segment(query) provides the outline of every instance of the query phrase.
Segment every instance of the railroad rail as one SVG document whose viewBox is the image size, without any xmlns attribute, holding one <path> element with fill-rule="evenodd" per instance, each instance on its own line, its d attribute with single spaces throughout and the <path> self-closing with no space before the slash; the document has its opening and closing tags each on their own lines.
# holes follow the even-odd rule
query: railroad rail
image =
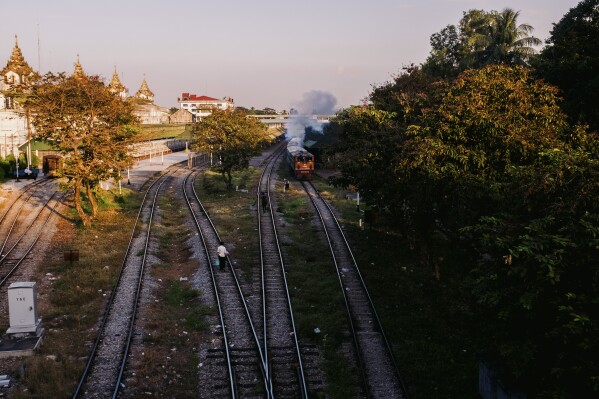
<svg viewBox="0 0 599 399">
<path fill-rule="evenodd" d="M 30 190 L 40 185 L 45 184 L 52 180 L 47 178 L 37 180 L 24 187 L 24 190 L 20 191 L 20 193 L 6 208 L 4 212 L 0 218 L 0 225 L 2 224 L 11 210 L 19 201 L 22 196 L 26 194 L 31 194 Z"/>
<path fill-rule="evenodd" d="M 323 227 L 337 272 L 344 298 L 358 363 L 362 371 L 363 385 L 367 396 L 374 398 L 392 398 L 407 399 L 408 395 L 389 341 L 385 335 L 382 324 L 350 247 L 335 214 L 329 205 L 320 195 L 311 182 L 304 181 L 302 184 L 316 210 Z"/>
<path fill-rule="evenodd" d="M 131 343 L 147 255 L 153 218 L 156 207 L 158 194 L 162 186 L 169 178 L 169 172 L 166 172 L 153 181 L 145 192 L 136 220 L 118 277 L 109 299 L 99 327 L 97 336 L 87 363 L 72 398 L 98 398 L 117 397 Z"/>
<path fill-rule="evenodd" d="M 0 287 L 3 287 L 16 272 L 27 256 L 33 249 L 44 231 L 48 221 L 54 213 L 57 206 L 65 195 L 57 194 L 55 184 L 51 180 L 45 179 L 29 186 L 8 207 L 0 219 L 0 237 L 3 237 L 0 249 Z M 32 208 L 24 212 L 25 208 Z"/>
<path fill-rule="evenodd" d="M 195 189 L 195 178 L 198 172 L 191 172 L 186 178 L 184 184 L 184 194 L 195 224 L 203 251 L 200 262 L 209 268 L 223 336 L 216 348 L 214 348 L 209 358 L 203 359 L 203 366 L 200 370 L 200 378 L 206 390 L 198 393 L 201 398 L 222 397 L 273 398 L 265 365 L 265 357 L 244 295 L 234 265 L 227 256 L 228 269 L 216 270 L 212 260 L 221 239 L 208 213 L 202 204 Z"/>
<path fill-rule="evenodd" d="M 259 242 L 261 274 L 263 333 L 263 343 L 266 365 L 273 388 L 273 393 L 279 398 L 308 398 L 308 393 L 301 352 L 293 314 L 293 308 L 286 277 L 285 265 L 278 237 L 271 198 L 272 176 L 274 168 L 285 149 L 281 147 L 266 160 L 256 192 L 256 206 Z"/>
</svg>

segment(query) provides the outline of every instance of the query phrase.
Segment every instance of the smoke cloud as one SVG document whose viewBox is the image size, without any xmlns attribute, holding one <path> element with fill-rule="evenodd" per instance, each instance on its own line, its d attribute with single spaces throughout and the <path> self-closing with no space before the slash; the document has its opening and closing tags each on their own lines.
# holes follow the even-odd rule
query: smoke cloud
<svg viewBox="0 0 599 399">
<path fill-rule="evenodd" d="M 299 113 L 290 117 L 286 127 L 287 131 L 285 136 L 289 139 L 296 137 L 300 138 L 303 145 L 306 128 L 310 127 L 313 131 L 323 133 L 323 124 L 312 118 L 313 115 L 329 115 L 337 113 L 335 107 L 337 103 L 336 99 L 332 94 L 322 91 L 314 90 L 303 94 L 302 100 L 296 103 L 295 108 Z"/>
<path fill-rule="evenodd" d="M 336 107 L 337 102 L 336 98 L 330 93 L 322 91 L 314 90 L 303 94 L 302 100 L 297 103 L 297 108 L 300 114 L 307 115 L 322 115 L 335 114 L 336 112 L 335 105 Z"/>
</svg>

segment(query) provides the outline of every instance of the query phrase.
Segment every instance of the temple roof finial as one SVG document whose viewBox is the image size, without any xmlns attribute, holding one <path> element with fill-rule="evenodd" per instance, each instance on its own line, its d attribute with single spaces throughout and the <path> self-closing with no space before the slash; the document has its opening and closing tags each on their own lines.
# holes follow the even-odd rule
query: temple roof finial
<svg viewBox="0 0 599 399">
<path fill-rule="evenodd" d="M 85 77 L 85 73 L 80 63 L 80 57 L 78 53 L 77 56 L 77 61 L 75 64 L 75 68 L 73 73 L 73 77 L 77 78 L 81 78 Z"/>
<path fill-rule="evenodd" d="M 150 89 L 148 85 L 145 76 L 145 72 L 141 87 L 135 95 L 135 97 L 145 99 L 152 101 L 153 101 L 154 97 L 154 94 Z"/>
<path fill-rule="evenodd" d="M 26 78 L 34 74 L 33 69 L 28 65 L 23 56 L 18 44 L 18 37 L 15 33 L 15 44 L 10 57 L 5 68 L 0 71 L 0 75 L 5 76 L 9 72 L 13 72 L 19 76 L 19 79 L 23 84 Z"/>
<path fill-rule="evenodd" d="M 126 87 L 122 84 L 118 76 L 117 70 L 115 65 L 112 79 L 108 86 L 110 91 L 113 93 L 119 94 L 122 98 L 126 98 L 128 91 Z"/>
</svg>

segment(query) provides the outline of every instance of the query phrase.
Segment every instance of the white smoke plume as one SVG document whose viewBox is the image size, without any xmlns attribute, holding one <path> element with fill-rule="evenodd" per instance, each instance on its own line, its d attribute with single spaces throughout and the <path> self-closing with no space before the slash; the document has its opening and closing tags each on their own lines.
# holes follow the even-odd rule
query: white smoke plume
<svg viewBox="0 0 599 399">
<path fill-rule="evenodd" d="M 332 94 L 322 91 L 314 90 L 303 94 L 302 100 L 296 103 L 295 108 L 299 113 L 290 117 L 286 127 L 287 131 L 285 136 L 289 139 L 296 137 L 300 137 L 303 146 L 306 127 L 310 127 L 314 131 L 322 133 L 324 125 L 312 117 L 315 115 L 330 115 L 336 112 L 335 107 L 337 103 L 336 99 Z"/>
<path fill-rule="evenodd" d="M 302 100 L 297 103 L 297 108 L 300 114 L 305 115 L 322 115 L 333 114 L 336 112 L 335 108 L 337 101 L 335 97 L 330 93 L 322 91 L 314 90 L 303 94 Z"/>
</svg>

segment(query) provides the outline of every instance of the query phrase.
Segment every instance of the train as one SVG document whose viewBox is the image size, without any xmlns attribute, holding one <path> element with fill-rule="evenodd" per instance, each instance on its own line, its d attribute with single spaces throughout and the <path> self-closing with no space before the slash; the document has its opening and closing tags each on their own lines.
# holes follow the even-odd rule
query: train
<svg viewBox="0 0 599 399">
<path fill-rule="evenodd" d="M 298 179 L 305 179 L 311 177 L 314 173 L 314 156 L 304 148 L 303 148 L 301 139 L 298 136 L 290 140 L 287 145 L 287 163 L 292 174 Z"/>
<path fill-rule="evenodd" d="M 46 176 L 51 177 L 55 177 L 59 176 L 62 169 L 62 157 L 59 155 L 45 155 L 43 158 L 43 171 Z"/>
</svg>

